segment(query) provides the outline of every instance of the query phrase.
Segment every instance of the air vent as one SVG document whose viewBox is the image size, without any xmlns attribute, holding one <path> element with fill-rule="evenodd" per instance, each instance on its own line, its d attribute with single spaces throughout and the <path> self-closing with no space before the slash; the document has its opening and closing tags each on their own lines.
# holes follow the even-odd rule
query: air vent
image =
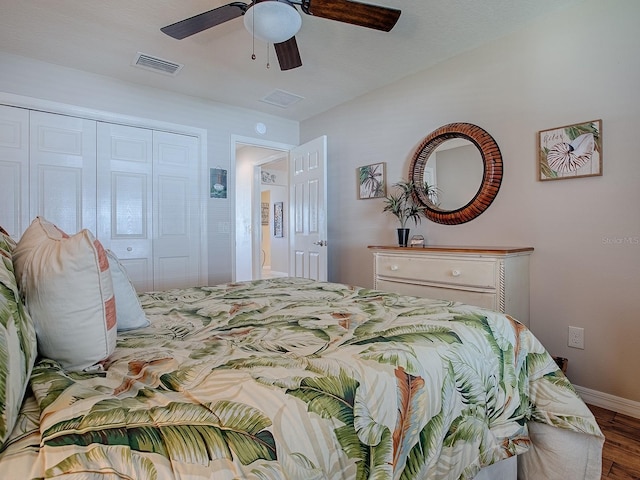
<svg viewBox="0 0 640 480">
<path fill-rule="evenodd" d="M 282 90 L 275 90 L 269 94 L 261 99 L 261 101 L 267 103 L 283 108 L 287 108 L 301 100 L 303 100 L 304 97 L 299 96 Z"/>
<path fill-rule="evenodd" d="M 183 67 L 183 65 L 163 59 L 138 52 L 135 57 L 132 65 L 148 70 L 154 71 L 155 72 L 173 76 L 177 75 Z"/>
</svg>

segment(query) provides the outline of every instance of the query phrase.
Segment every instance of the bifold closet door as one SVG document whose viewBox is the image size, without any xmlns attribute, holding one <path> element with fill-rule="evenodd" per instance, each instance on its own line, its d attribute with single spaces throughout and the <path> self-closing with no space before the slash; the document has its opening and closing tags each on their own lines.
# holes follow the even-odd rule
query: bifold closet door
<svg viewBox="0 0 640 480">
<path fill-rule="evenodd" d="M 98 214 L 98 237 L 105 247 L 111 249 L 117 256 L 125 267 L 137 291 L 149 291 L 154 289 L 153 252 L 152 186 L 153 176 L 153 131 L 149 129 L 99 122 L 97 126 L 97 152 L 98 157 L 97 184 Z"/>
<path fill-rule="evenodd" d="M 30 198 L 30 217 L 42 216 L 56 225 L 68 234 L 73 234 L 85 228 L 96 233 L 96 122 L 92 120 L 31 110 L 30 114 L 30 131 L 29 135 L 30 153 L 30 182 L 29 186 Z"/>
<path fill-rule="evenodd" d="M 0 106 L 0 225 L 17 241 L 30 223 L 29 214 L 29 111 L 21 108 L 5 106 Z"/>
<path fill-rule="evenodd" d="M 0 223 L 17 241 L 36 215 L 43 216 L 69 234 L 73 234 L 85 228 L 91 231 L 121 259 L 138 291 L 146 291 L 200 285 L 206 277 L 207 266 L 200 262 L 206 245 L 201 224 L 204 219 L 203 183 L 208 180 L 201 178 L 199 137 L 166 132 L 14 107 L 0 106 Z"/>
<path fill-rule="evenodd" d="M 203 277 L 201 270 L 208 267 L 201 265 L 201 210 L 200 206 L 202 189 L 200 179 L 198 138 L 191 136 L 165 132 L 154 131 L 153 138 L 154 163 L 153 172 L 153 194 L 154 244 L 153 248 L 155 285 L 156 290 L 200 285 Z"/>
<path fill-rule="evenodd" d="M 200 243 L 200 202 L 198 140 L 191 136 L 107 123 L 98 123 L 98 238 L 115 253 L 123 264 L 138 291 L 147 291 L 199 285 L 201 248 Z"/>
</svg>

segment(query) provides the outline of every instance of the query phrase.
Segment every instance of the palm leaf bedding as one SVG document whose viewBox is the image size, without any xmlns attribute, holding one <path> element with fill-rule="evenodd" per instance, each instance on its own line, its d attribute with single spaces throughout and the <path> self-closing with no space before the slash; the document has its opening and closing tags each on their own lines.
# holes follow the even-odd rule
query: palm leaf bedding
<svg viewBox="0 0 640 480">
<path fill-rule="evenodd" d="M 117 349 L 98 372 L 68 373 L 52 360 L 42 359 L 34 366 L 28 395 L 17 425 L 0 455 L 0 472 L 11 472 L 11 478 L 118 479 L 257 479 L 472 479 L 482 467 L 531 449 L 528 425 L 533 421 L 601 442 L 602 436 L 593 417 L 547 352 L 530 331 L 508 316 L 470 306 L 303 279 L 283 278 L 141 294 L 140 301 L 152 325 L 142 329 L 119 334 Z"/>
</svg>

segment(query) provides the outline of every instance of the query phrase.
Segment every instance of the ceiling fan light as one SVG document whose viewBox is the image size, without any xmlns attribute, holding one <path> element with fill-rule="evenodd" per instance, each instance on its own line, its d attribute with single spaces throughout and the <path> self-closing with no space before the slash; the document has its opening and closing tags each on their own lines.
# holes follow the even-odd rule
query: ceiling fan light
<svg viewBox="0 0 640 480">
<path fill-rule="evenodd" d="M 302 21 L 300 14 L 290 3 L 277 0 L 264 0 L 260 2 L 253 4 L 244 15 L 244 24 L 246 29 L 257 38 L 267 43 L 280 43 L 288 40 L 296 34 L 301 27 Z"/>
</svg>

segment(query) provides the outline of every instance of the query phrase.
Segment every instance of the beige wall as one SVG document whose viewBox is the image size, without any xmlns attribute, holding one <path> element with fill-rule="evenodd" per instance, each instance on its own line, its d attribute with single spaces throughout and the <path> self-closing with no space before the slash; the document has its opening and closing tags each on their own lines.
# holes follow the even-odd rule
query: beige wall
<svg viewBox="0 0 640 480">
<path fill-rule="evenodd" d="M 370 244 L 393 244 L 396 225 L 393 218 L 382 212 L 382 200 L 356 200 L 356 167 L 379 162 L 387 162 L 387 182 L 392 183 L 407 175 L 409 160 L 420 140 L 437 127 L 452 122 L 471 122 L 484 128 L 496 139 L 504 158 L 504 181 L 492 207 L 474 221 L 458 226 L 444 226 L 425 221 L 412 232 L 423 234 L 431 244 L 528 245 L 536 248 L 531 260 L 531 328 L 552 353 L 569 357 L 569 377 L 576 385 L 635 402 L 640 401 L 640 384 L 636 367 L 640 345 L 640 153 L 638 146 L 640 118 L 640 49 L 640 2 L 633 0 L 590 0 L 490 45 L 456 57 L 435 67 L 301 123 L 302 142 L 327 133 L 329 149 L 329 280 L 372 286 L 372 256 L 365 247 Z M 549 182 L 536 181 L 536 131 L 600 118 L 603 122 L 604 176 Z M 585 328 L 585 350 L 567 348 L 567 327 L 571 325 Z"/>
</svg>

